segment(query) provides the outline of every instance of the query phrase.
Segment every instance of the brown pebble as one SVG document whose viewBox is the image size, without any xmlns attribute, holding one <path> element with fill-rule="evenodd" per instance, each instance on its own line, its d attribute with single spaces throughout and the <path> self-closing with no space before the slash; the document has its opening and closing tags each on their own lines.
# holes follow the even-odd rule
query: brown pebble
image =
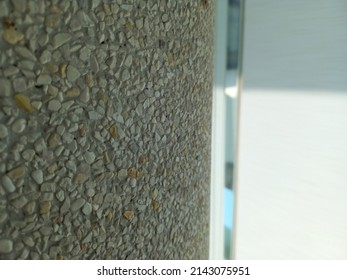
<svg viewBox="0 0 347 280">
<path fill-rule="evenodd" d="M 25 174 L 25 167 L 23 166 L 19 166 L 15 168 L 10 171 L 7 175 L 13 180 L 15 180 L 24 176 Z"/>
<path fill-rule="evenodd" d="M 80 95 L 80 91 L 79 88 L 74 87 L 74 88 L 69 89 L 66 93 L 67 96 L 70 97 L 78 97 Z"/>
<path fill-rule="evenodd" d="M 74 179 L 74 183 L 81 184 L 83 184 L 88 178 L 88 176 L 84 173 L 81 172 L 81 173 L 76 174 L 76 175 Z"/>
<path fill-rule="evenodd" d="M 107 216 L 108 221 L 109 220 L 112 220 L 113 216 L 113 215 L 110 211 Z"/>
<path fill-rule="evenodd" d="M 134 216 L 134 212 L 132 211 L 125 211 L 124 210 L 123 215 L 127 220 L 131 220 L 133 217 Z"/>
<path fill-rule="evenodd" d="M 53 148 L 57 146 L 60 142 L 61 140 L 61 136 L 57 133 L 53 133 L 48 139 L 48 146 L 49 148 Z"/>
<path fill-rule="evenodd" d="M 27 112 L 31 112 L 35 111 L 34 107 L 31 105 L 29 97 L 26 96 L 26 95 L 19 93 L 21 94 L 17 94 L 14 96 L 14 100 L 17 106 L 23 110 Z"/>
<path fill-rule="evenodd" d="M 128 171 L 128 177 L 131 179 L 136 179 L 140 177 L 141 177 L 142 173 L 138 170 L 134 168 L 129 168 Z"/>
<path fill-rule="evenodd" d="M 67 67 L 68 65 L 64 63 L 65 64 L 61 64 L 60 67 L 60 73 L 62 78 L 65 78 L 66 77 L 66 73 Z"/>
<path fill-rule="evenodd" d="M 47 69 L 50 73 L 56 73 L 58 70 L 58 66 L 52 63 L 49 63 L 45 64 L 45 65 Z"/>
<path fill-rule="evenodd" d="M 40 214 L 46 214 L 50 212 L 51 208 L 51 202 L 49 201 L 45 201 L 41 203 L 40 210 Z"/>
<path fill-rule="evenodd" d="M 156 200 L 153 200 L 152 202 L 152 206 L 154 210 L 158 210 L 160 205 L 159 204 Z"/>
<path fill-rule="evenodd" d="M 139 164 L 144 164 L 147 160 L 145 155 L 140 155 L 138 160 Z"/>
<path fill-rule="evenodd" d="M 15 44 L 16 44 L 22 40 L 24 39 L 24 34 L 12 28 L 8 28 L 10 29 L 5 29 L 3 33 L 3 39 L 10 44 L 14 45 Z"/>
<path fill-rule="evenodd" d="M 117 131 L 117 127 L 113 125 L 113 126 L 110 127 L 109 130 L 110 133 L 113 138 L 116 138 L 118 135 Z"/>
</svg>

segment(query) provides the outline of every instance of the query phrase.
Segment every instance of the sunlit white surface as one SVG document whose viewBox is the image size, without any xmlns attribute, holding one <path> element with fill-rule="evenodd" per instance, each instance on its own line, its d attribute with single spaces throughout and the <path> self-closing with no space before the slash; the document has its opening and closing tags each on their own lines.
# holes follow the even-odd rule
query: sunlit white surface
<svg viewBox="0 0 347 280">
<path fill-rule="evenodd" d="M 347 259 L 347 77 L 347 2 L 342 0 L 312 0 L 298 1 L 259 0 L 246 2 L 245 13 L 243 81 L 244 85 L 241 95 L 238 176 L 236 195 L 236 220 L 235 259 Z"/>
<path fill-rule="evenodd" d="M 287 258 L 291 259 L 314 258 L 347 258 L 347 129 L 347 95 L 331 93 L 322 94 L 302 92 L 266 92 L 252 91 L 243 97 L 243 104 L 248 106 L 242 107 L 239 173 L 237 236 L 237 258 Z"/>
</svg>

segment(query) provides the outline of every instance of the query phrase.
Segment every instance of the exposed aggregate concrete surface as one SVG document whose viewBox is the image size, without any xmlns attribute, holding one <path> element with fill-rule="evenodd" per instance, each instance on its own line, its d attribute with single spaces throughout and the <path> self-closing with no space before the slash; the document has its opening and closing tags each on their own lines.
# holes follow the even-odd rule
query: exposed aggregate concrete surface
<svg viewBox="0 0 347 280">
<path fill-rule="evenodd" d="M 212 95 L 214 2 L 197 0 L 188 1 L 164 0 L 153 1 L 49 0 L 7 0 L 0 3 L 0 259 L 208 259 L 211 114 Z"/>
</svg>

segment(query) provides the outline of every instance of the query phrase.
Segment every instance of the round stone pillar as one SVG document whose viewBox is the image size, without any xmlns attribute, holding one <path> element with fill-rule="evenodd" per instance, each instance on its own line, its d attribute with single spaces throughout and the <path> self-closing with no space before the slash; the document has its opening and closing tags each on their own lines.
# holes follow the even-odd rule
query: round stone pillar
<svg viewBox="0 0 347 280">
<path fill-rule="evenodd" d="M 0 2 L 1 31 L 0 55 L 0 259 L 208 259 L 210 159 L 214 1 L 177 1 L 173 0 L 149 1 L 81 1 L 14 0 Z"/>
</svg>

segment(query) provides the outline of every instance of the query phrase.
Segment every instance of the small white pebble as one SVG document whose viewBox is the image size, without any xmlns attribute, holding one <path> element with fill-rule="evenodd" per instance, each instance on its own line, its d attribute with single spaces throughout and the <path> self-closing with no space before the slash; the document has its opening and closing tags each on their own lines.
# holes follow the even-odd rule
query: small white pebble
<svg viewBox="0 0 347 280">
<path fill-rule="evenodd" d="M 26 127 L 26 125 L 27 123 L 25 119 L 18 119 L 12 124 L 11 128 L 13 132 L 18 134 L 22 132 L 23 132 Z"/>
<path fill-rule="evenodd" d="M 37 170 L 33 171 L 31 175 L 33 179 L 34 179 L 36 183 L 41 184 L 43 183 L 43 174 L 42 170 Z"/>
<path fill-rule="evenodd" d="M 54 100 L 49 101 L 48 105 L 48 109 L 51 111 L 57 111 L 61 108 L 61 104 L 58 100 L 52 99 Z"/>
</svg>

